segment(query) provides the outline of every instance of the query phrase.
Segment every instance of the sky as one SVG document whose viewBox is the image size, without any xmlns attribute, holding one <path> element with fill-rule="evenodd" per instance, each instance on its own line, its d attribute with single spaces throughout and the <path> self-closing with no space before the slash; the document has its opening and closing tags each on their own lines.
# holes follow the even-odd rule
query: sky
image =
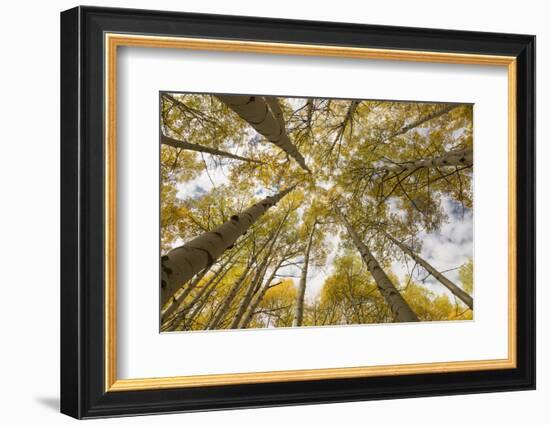
<svg viewBox="0 0 550 425">
<path fill-rule="evenodd" d="M 208 167 L 208 173 L 205 171 L 201 172 L 196 178 L 183 183 L 179 183 L 177 186 L 178 190 L 177 197 L 182 200 L 191 197 L 197 197 L 213 188 L 212 182 L 218 187 L 228 183 L 228 173 L 225 172 L 225 167 L 214 167 L 211 161 L 209 161 L 208 155 L 205 155 L 205 160 Z"/>
<path fill-rule="evenodd" d="M 421 257 L 441 272 L 448 270 L 444 275 L 456 284 L 460 282 L 457 268 L 473 257 L 473 215 L 471 210 L 466 210 L 463 217 L 461 206 L 448 197 L 443 197 L 442 202 L 443 209 L 448 218 L 447 222 L 436 232 L 430 233 L 423 232 L 418 235 L 418 239 L 422 240 Z M 436 279 L 431 276 L 425 280 L 427 288 L 438 294 L 449 294 L 448 290 L 443 287 Z M 394 263 L 391 270 L 401 279 L 405 279 L 408 269 L 401 263 Z M 417 266 L 419 273 L 415 271 L 414 278 L 422 278 L 428 274 Z M 409 261 L 409 270 L 414 266 L 414 261 Z"/>
</svg>

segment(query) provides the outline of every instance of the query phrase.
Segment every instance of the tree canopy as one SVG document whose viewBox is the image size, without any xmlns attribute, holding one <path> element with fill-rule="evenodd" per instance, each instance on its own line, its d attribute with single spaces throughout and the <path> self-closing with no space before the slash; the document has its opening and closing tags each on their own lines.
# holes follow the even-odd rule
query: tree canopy
<svg viewBox="0 0 550 425">
<path fill-rule="evenodd" d="M 361 324 L 406 321 L 468 320 L 473 317 L 472 202 L 473 132 L 472 105 L 464 104 L 309 98 L 286 98 L 266 96 L 161 93 L 160 114 L 161 138 L 160 166 L 161 222 L 161 327 L 162 331 Z"/>
</svg>

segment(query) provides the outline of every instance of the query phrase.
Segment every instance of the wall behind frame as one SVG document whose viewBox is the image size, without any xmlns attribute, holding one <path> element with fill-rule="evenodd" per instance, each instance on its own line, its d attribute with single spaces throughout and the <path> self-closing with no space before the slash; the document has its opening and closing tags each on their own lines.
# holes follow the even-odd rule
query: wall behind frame
<svg viewBox="0 0 550 425">
<path fill-rule="evenodd" d="M 21 423 L 36 420 L 43 424 L 69 424 L 75 421 L 58 413 L 59 351 L 59 26 L 59 12 L 79 4 L 71 1 L 56 0 L 49 2 L 11 2 L 4 10 L 0 27 L 3 43 L 3 66 L 0 81 L 2 125 L 0 129 L 0 172 L 2 208 L 0 212 L 0 255 L 2 259 L 0 309 L 4 349 L 0 353 L 1 395 L 4 401 L 0 417 L 6 423 Z M 269 2 L 206 0 L 199 2 L 185 2 L 165 0 L 99 1 L 90 2 L 100 6 L 146 8 L 301 19 L 356 22 L 362 23 L 537 34 L 538 98 L 550 95 L 550 84 L 545 76 L 550 74 L 550 30 L 546 24 L 544 4 L 533 0 L 488 2 L 465 0 L 443 6 L 437 1 L 358 2 L 351 0 L 332 2 L 299 2 L 292 0 Z M 522 392 L 281 408 L 113 419 L 107 423 L 144 424 L 175 424 L 185 420 L 190 424 L 275 424 L 313 422 L 317 424 L 334 424 L 345 418 L 351 421 L 385 422 L 429 425 L 443 423 L 447 425 L 484 422 L 511 424 L 526 422 L 541 423 L 549 416 L 543 404 L 550 398 L 550 366 L 544 360 L 550 358 L 550 313 L 541 306 L 538 310 L 538 391 Z M 550 223 L 538 220 L 539 283 L 537 297 L 538 301 L 550 298 L 550 287 L 545 283 L 544 259 L 550 258 L 550 249 L 545 243 L 550 237 Z M 550 217 L 550 201 L 539 188 L 538 217 Z M 538 188 L 550 185 L 550 168 L 541 163 L 538 169 Z M 550 157 L 549 143 L 538 143 L 538 161 Z M 538 117 L 550 116 L 550 105 L 538 101 Z M 550 140 L 550 128 L 541 125 L 538 140 Z"/>
</svg>

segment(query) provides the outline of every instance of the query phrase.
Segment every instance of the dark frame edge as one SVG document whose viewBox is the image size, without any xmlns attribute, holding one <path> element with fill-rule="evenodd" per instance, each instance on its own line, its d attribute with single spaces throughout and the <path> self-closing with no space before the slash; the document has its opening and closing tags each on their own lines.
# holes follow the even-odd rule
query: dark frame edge
<svg viewBox="0 0 550 425">
<path fill-rule="evenodd" d="M 517 274 L 517 298 L 518 335 L 517 344 L 518 360 L 524 367 L 524 389 L 536 390 L 536 384 L 536 35 L 524 36 L 525 42 L 521 51 L 517 56 L 517 97 L 516 101 L 517 119 L 517 242 L 518 249 L 517 256 L 518 269 Z M 519 285 L 524 285 L 523 291 L 519 290 Z"/>
<path fill-rule="evenodd" d="M 61 73 L 60 89 L 61 105 L 60 111 L 61 121 L 60 125 L 61 145 L 60 153 L 61 225 L 61 264 L 60 271 L 61 277 L 60 300 L 61 305 L 60 326 L 61 335 L 60 344 L 60 370 L 60 412 L 78 419 L 83 417 L 81 405 L 82 398 L 80 369 L 82 352 L 80 342 L 80 300 L 79 257 L 80 253 L 79 238 L 80 189 L 79 184 L 81 171 L 79 166 L 80 124 L 79 114 L 80 110 L 80 74 L 81 70 L 80 53 L 80 39 L 81 35 L 80 20 L 81 10 L 77 7 L 61 13 L 61 29 L 60 33 L 61 57 L 60 65 Z"/>
</svg>

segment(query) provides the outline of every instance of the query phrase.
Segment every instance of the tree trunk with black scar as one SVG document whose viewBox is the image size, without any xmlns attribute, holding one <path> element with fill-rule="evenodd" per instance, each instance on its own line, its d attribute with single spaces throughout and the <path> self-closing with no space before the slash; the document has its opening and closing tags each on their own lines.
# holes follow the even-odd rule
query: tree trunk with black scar
<svg viewBox="0 0 550 425">
<path fill-rule="evenodd" d="M 418 127 L 433 119 L 437 118 L 451 111 L 461 105 L 457 104 L 452 104 L 454 105 L 449 105 L 437 110 L 432 112 L 424 117 L 413 122 L 403 127 L 399 130 L 388 137 L 384 139 L 382 143 L 384 143 L 390 140 L 395 137 L 402 135 L 413 129 Z"/>
<path fill-rule="evenodd" d="M 281 108 L 276 98 L 269 97 L 265 98 L 257 96 L 222 95 L 217 97 L 250 125 L 261 135 L 287 153 L 290 157 L 294 158 L 305 171 L 310 172 L 303 157 L 291 141 L 287 134 Z"/>
<path fill-rule="evenodd" d="M 197 144 L 179 140 L 163 135 L 161 135 L 161 142 L 162 144 L 176 148 L 209 154 L 238 160 L 260 164 L 263 164 L 263 162 L 255 159 L 248 158 L 233 154 L 228 152 L 213 148 Z"/>
<path fill-rule="evenodd" d="M 188 285 L 185 285 L 177 291 L 175 293 L 169 300 L 167 304 L 161 309 L 161 324 L 164 325 L 168 322 L 172 320 L 173 314 L 179 310 L 183 302 L 187 296 L 192 290 L 196 288 L 198 284 L 208 272 L 209 268 L 207 267 L 197 274 L 194 278 L 189 281 Z M 221 267 L 215 274 L 216 275 L 221 271 Z"/>
<path fill-rule="evenodd" d="M 163 307 L 161 311 L 161 318 L 163 322 L 180 306 L 188 295 L 193 291 L 201 280 L 210 269 L 208 266 L 190 280 L 188 284 L 183 286 L 175 292 L 173 296 L 169 300 Z M 223 274 L 224 276 L 227 272 L 226 266 L 231 262 L 238 252 L 242 249 L 243 243 L 246 239 L 246 238 L 240 240 L 239 244 L 231 250 L 232 251 L 225 256 L 226 257 L 218 268 L 209 279 L 209 282 L 217 278 L 223 270 Z M 224 256 L 221 257 L 223 260 Z"/>
<path fill-rule="evenodd" d="M 301 273 L 299 286 L 297 291 L 295 309 L 294 315 L 293 322 L 292 326 L 302 326 L 303 319 L 304 303 L 305 293 L 307 281 L 308 268 L 311 249 L 314 235 L 315 229 L 317 222 L 315 221 L 312 226 L 309 236 L 308 242 L 304 254 L 304 261 Z"/>
<path fill-rule="evenodd" d="M 384 232 L 386 236 L 407 254 L 433 276 L 471 309 L 473 310 L 473 298 L 441 273 L 416 253 L 408 246 L 394 238 L 388 233 Z"/>
<path fill-rule="evenodd" d="M 361 240 L 358 235 L 342 213 L 336 207 L 335 210 L 344 224 L 351 238 L 361 255 L 364 262 L 375 281 L 380 292 L 388 304 L 390 308 L 395 322 L 417 322 L 419 319 L 380 266 L 378 262 L 367 247 Z"/>
<path fill-rule="evenodd" d="M 375 171 L 379 173 L 402 172 L 412 172 L 412 171 L 424 168 L 434 168 L 451 166 L 455 167 L 464 166 L 473 166 L 473 150 L 469 148 L 462 150 L 448 152 L 439 156 L 412 161 L 401 163 L 392 164 L 376 168 Z"/>
<path fill-rule="evenodd" d="M 170 299 L 163 307 L 161 311 L 161 317 L 163 321 L 171 315 L 184 302 L 186 297 L 194 290 L 204 276 L 211 268 L 207 267 L 199 273 L 192 279 L 191 279 L 187 285 L 183 285 Z M 210 278 L 208 282 L 217 279 L 219 275 L 221 280 L 228 270 L 227 267 L 239 252 L 247 238 L 243 238 L 239 242 L 227 255 L 222 255 L 223 262 L 219 266 Z"/>
<path fill-rule="evenodd" d="M 227 222 L 179 247 L 173 249 L 161 258 L 161 305 L 165 305 L 180 287 L 202 269 L 212 264 L 228 249 L 232 248 L 237 239 L 244 234 L 261 216 L 294 188 L 293 186 L 273 196 L 268 197 L 252 206 L 243 212 L 233 216 Z"/>
<path fill-rule="evenodd" d="M 226 266 L 232 258 L 229 258 L 208 281 L 203 283 L 202 287 L 198 293 L 188 302 L 184 302 L 189 292 L 185 296 L 181 298 L 178 308 L 174 314 L 170 317 L 166 316 L 168 319 L 165 324 L 163 322 L 164 327 L 173 329 L 177 327 L 180 322 L 185 320 L 188 313 L 201 298 L 209 288 L 212 288 L 209 294 L 227 274 L 229 272 L 230 268 Z M 189 317 L 188 322 L 192 320 Z"/>
</svg>

